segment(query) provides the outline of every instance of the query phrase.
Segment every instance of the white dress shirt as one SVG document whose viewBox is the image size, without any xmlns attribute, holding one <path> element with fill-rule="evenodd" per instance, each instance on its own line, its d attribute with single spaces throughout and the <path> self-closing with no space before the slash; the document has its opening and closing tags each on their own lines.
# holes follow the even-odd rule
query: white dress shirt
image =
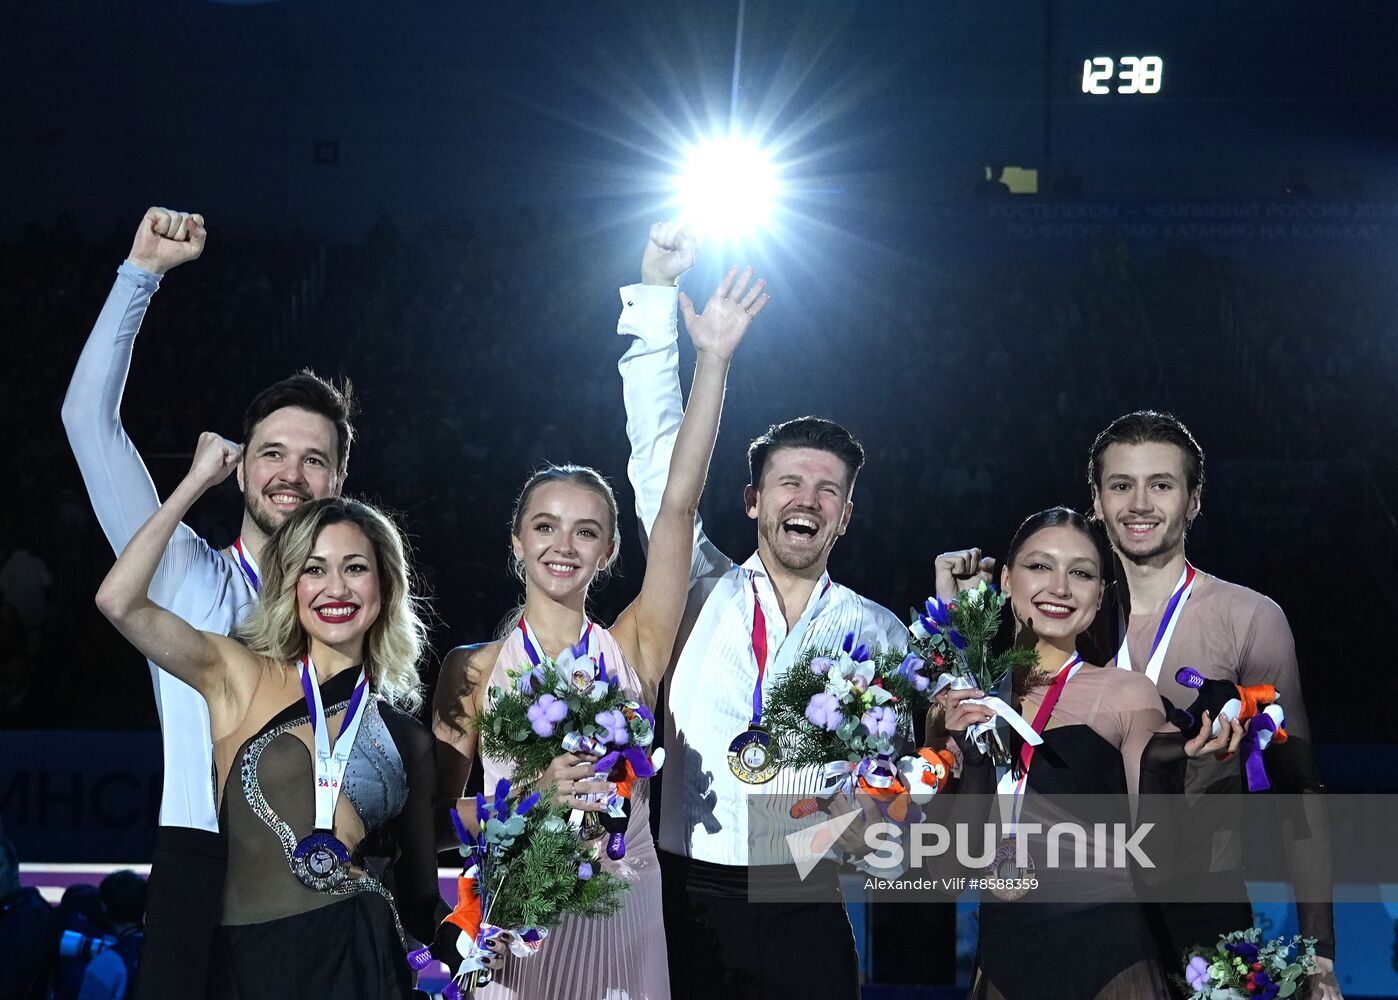
<svg viewBox="0 0 1398 1000">
<path fill-rule="evenodd" d="M 764 685 L 775 683 L 807 647 L 836 648 L 851 631 L 859 642 L 885 647 L 906 647 L 907 628 L 895 614 L 837 583 L 825 588 L 828 575 L 816 586 L 800 619 L 789 632 L 776 594 L 757 553 L 738 566 L 707 539 L 696 516 L 690 591 L 677 645 L 679 654 L 667 683 L 664 785 L 660 813 L 660 845 L 664 850 L 706 862 L 733 866 L 786 863 L 792 859 L 784 838 L 793 826 L 779 820 L 793 799 L 820 790 L 820 769 L 786 770 L 764 785 L 747 785 L 730 772 L 726 756 L 730 742 L 749 727 L 758 669 L 752 646 L 754 585 L 765 616 L 768 656 Z M 623 306 L 617 333 L 634 338 L 620 362 L 631 452 L 628 473 L 635 492 L 642 537 L 647 538 L 658 511 L 683 410 L 679 379 L 675 287 L 634 285 L 621 289 Z M 783 795 L 770 821 L 750 830 L 749 795 Z"/>
<path fill-rule="evenodd" d="M 160 277 L 125 262 L 79 359 L 62 408 L 65 428 L 99 522 L 115 552 L 121 553 L 137 531 L 157 510 L 161 502 L 142 460 L 121 423 L 119 411 L 134 340 Z M 194 688 L 149 661 L 162 731 L 164 775 L 160 825 L 218 831 L 210 719 L 206 701 Z M 152 601 L 202 630 L 229 635 L 257 598 L 243 570 L 181 522 L 163 554 L 149 591 Z"/>
</svg>

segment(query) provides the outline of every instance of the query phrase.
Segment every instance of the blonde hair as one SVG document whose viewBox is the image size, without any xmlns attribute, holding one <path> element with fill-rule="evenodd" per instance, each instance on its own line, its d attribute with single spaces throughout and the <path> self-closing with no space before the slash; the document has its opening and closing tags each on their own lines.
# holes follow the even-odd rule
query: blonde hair
<svg viewBox="0 0 1398 1000">
<path fill-rule="evenodd" d="M 572 464 L 546 466 L 535 471 L 525 483 L 515 501 L 511 521 L 511 535 L 519 538 L 523 529 L 523 520 L 531 497 L 538 488 L 546 484 L 564 482 L 593 492 L 602 498 L 607 509 L 609 541 L 612 547 L 610 556 L 594 578 L 593 583 L 603 582 L 616 564 L 620 552 L 619 513 L 615 494 L 607 479 L 594 468 Z M 526 583 L 523 564 L 511 553 L 510 562 L 511 571 L 521 583 Z"/>
<path fill-rule="evenodd" d="M 291 514 L 270 538 L 261 559 L 264 576 L 257 605 L 235 634 L 254 652 L 272 659 L 284 670 L 307 654 L 309 641 L 298 614 L 296 591 L 298 582 L 321 532 L 329 525 L 348 521 L 361 529 L 374 549 L 381 596 L 381 611 L 366 634 L 363 663 L 373 689 L 393 703 L 412 711 L 422 702 L 418 663 L 426 646 L 426 627 L 420 609 L 421 599 L 413 594 L 409 546 L 401 530 L 386 514 L 363 502 L 334 496 L 305 504 Z"/>
<path fill-rule="evenodd" d="M 589 593 L 592 585 L 605 583 L 617 564 L 621 543 L 619 528 L 619 510 L 614 491 L 606 478 L 594 468 L 573 464 L 549 464 L 534 471 L 521 489 L 514 504 L 511 519 L 511 535 L 517 538 L 521 536 L 524 518 L 532 495 L 541 486 L 557 482 L 566 482 L 595 493 L 603 499 L 608 511 L 608 528 L 612 549 L 609 557 L 590 582 Z M 498 625 L 493 634 L 496 641 L 505 638 L 517 624 L 525 609 L 522 601 L 508 612 Z M 523 562 L 511 552 L 509 558 L 510 573 L 527 589 L 528 583 Z"/>
</svg>

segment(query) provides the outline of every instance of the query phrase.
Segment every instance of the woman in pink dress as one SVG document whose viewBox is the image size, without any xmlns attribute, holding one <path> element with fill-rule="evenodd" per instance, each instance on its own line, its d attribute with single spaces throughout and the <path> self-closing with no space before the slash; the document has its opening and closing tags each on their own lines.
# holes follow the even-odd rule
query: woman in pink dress
<svg viewBox="0 0 1398 1000">
<path fill-rule="evenodd" d="M 654 708 L 657 688 L 668 665 L 688 592 L 695 517 L 717 432 L 729 362 L 751 321 L 769 300 L 761 280 L 748 289 L 753 272 L 733 268 L 699 315 L 686 295 L 679 296 L 686 328 L 698 354 L 688 406 L 676 439 L 660 509 L 649 539 L 646 569 L 639 595 L 608 630 L 589 622 L 585 611 L 589 585 L 615 561 L 619 544 L 617 503 L 606 480 L 592 468 L 553 465 L 532 475 L 517 498 L 512 525 L 513 564 L 525 587 L 524 608 L 507 635 L 492 642 L 456 648 L 445 659 L 434 705 L 433 729 L 438 739 L 439 788 L 447 802 L 460 797 L 478 746 L 474 723 L 493 685 L 509 686 L 507 671 L 529 666 L 533 656 L 556 657 L 583 640 L 640 704 Z M 570 917 L 553 930 L 538 953 L 527 958 L 494 958 L 495 981 L 478 994 L 483 998 L 548 998 L 552 1000 L 666 1000 L 670 997 L 658 864 L 649 826 L 649 784 L 642 781 L 633 796 L 622 860 L 602 859 L 603 868 L 631 882 L 620 912 L 609 918 Z M 556 801 L 587 812 L 603 808 L 590 796 L 609 790 L 606 782 L 595 780 L 595 757 L 566 754 L 553 761 L 538 786 L 555 788 Z M 508 772 L 507 764 L 487 757 L 482 760 L 487 789 Z M 474 829 L 474 799 L 462 799 L 455 805 L 463 821 Z"/>
</svg>

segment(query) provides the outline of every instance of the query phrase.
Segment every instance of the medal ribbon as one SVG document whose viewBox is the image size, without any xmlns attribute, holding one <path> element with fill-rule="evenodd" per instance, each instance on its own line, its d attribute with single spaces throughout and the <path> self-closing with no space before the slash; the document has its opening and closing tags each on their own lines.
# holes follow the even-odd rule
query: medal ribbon
<svg viewBox="0 0 1398 1000">
<path fill-rule="evenodd" d="M 1036 735 L 1041 735 L 1048 723 L 1066 684 L 1083 666 L 1080 656 L 1074 653 L 1059 669 L 1034 717 L 1032 728 Z M 1000 795 L 1011 795 L 1011 822 L 1017 823 L 1023 807 L 1023 794 L 1035 749 L 1034 745 L 1027 742 L 1021 749 L 1020 758 L 1023 773 L 1016 779 L 1009 768 L 1000 778 L 998 790 Z"/>
<path fill-rule="evenodd" d="M 750 725 L 756 727 L 760 725 L 763 705 L 763 684 L 768 652 L 765 614 L 762 608 L 755 580 L 755 573 L 750 571 L 750 581 L 753 597 L 753 615 L 751 641 L 753 653 L 757 666 L 757 678 L 752 699 L 753 712 Z"/>
<path fill-rule="evenodd" d="M 297 665 L 315 739 L 315 830 L 333 831 L 334 809 L 340 793 L 344 775 L 367 702 L 367 675 L 362 667 L 342 722 L 341 730 L 332 750 L 329 743 L 326 718 L 313 663 L 308 656 Z"/>
<path fill-rule="evenodd" d="M 521 634 L 525 651 L 533 666 L 538 666 L 542 659 L 542 647 L 522 614 L 517 626 Z M 593 639 L 593 623 L 585 617 L 577 645 L 584 645 L 588 655 L 591 655 Z M 604 654 L 599 653 L 598 660 L 599 679 L 607 680 L 608 676 L 606 671 Z"/>
<path fill-rule="evenodd" d="M 752 631 L 751 638 L 753 655 L 757 666 L 757 678 L 752 698 L 753 711 L 750 726 L 760 727 L 763 708 L 763 688 L 768 655 L 768 641 L 765 614 L 762 607 L 756 583 L 756 570 L 747 570 L 753 597 Z M 809 608 L 791 632 L 795 632 L 806 622 L 813 621 L 824 608 L 834 583 L 827 573 L 822 575 L 821 588 L 813 606 Z M 779 659 L 778 668 L 782 665 Z"/>
<path fill-rule="evenodd" d="M 256 562 L 246 547 L 240 535 L 231 546 L 235 560 L 255 594 L 260 591 L 260 572 Z"/>
<path fill-rule="evenodd" d="M 1198 576 L 1195 568 L 1186 561 L 1185 569 L 1166 607 L 1156 634 L 1146 666 L 1145 675 L 1155 684 L 1158 680 L 1170 641 Z M 1116 659 L 1117 668 L 1132 670 L 1129 648 L 1128 624 L 1123 617 L 1120 623 L 1122 639 Z"/>
</svg>

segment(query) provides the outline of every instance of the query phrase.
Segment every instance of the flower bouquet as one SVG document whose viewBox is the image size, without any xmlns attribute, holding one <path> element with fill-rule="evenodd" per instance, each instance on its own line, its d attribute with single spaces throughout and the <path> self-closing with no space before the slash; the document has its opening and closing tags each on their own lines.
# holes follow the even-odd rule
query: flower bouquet
<svg viewBox="0 0 1398 1000">
<path fill-rule="evenodd" d="M 839 650 L 807 649 L 769 691 L 763 717 L 781 747 L 784 765 L 796 769 L 814 766 L 823 767 L 827 792 L 866 792 L 891 805 L 900 801 L 907 788 L 896 762 L 898 751 L 911 745 L 913 712 L 927 710 L 931 684 L 922 658 L 901 650 L 871 651 L 848 634 Z M 814 797 L 797 803 L 790 812 L 798 819 L 823 807 Z"/>
<path fill-rule="evenodd" d="M 471 835 L 453 809 L 452 819 L 462 844 L 463 870 L 458 879 L 458 899 L 454 911 L 443 921 L 432 944 L 409 955 L 409 963 L 418 971 L 437 959 L 456 970 L 443 996 L 451 1000 L 489 983 L 492 975 L 484 963 L 489 954 L 487 943 L 510 930 L 509 952 L 519 958 L 534 954 L 543 944 L 549 928 L 557 925 L 565 915 L 606 916 L 617 912 L 629 883 L 594 866 L 597 857 L 577 836 L 567 821 L 565 808 L 547 805 L 536 792 L 517 802 L 510 798 L 511 782 L 502 778 L 490 800 L 479 794 L 476 801 L 479 834 Z"/>
<path fill-rule="evenodd" d="M 1293 997 L 1304 1000 L 1309 991 L 1306 977 L 1315 971 L 1315 939 L 1298 936 L 1261 942 L 1261 930 L 1256 927 L 1224 935 L 1213 948 L 1197 948 L 1186 954 L 1185 975 L 1176 979 L 1191 991 L 1190 1000 L 1282 1000 Z"/>
<path fill-rule="evenodd" d="M 647 707 L 633 700 L 621 686 L 619 676 L 608 674 L 604 655 L 592 656 L 584 642 L 565 650 L 556 660 L 541 656 L 539 663 L 508 672 L 511 688 L 490 687 L 488 704 L 475 723 L 485 754 L 510 763 L 515 782 L 534 785 L 552 760 L 565 753 L 600 754 L 596 767 L 597 779 L 615 783 L 618 791 L 606 794 L 604 813 L 577 813 L 572 820 L 587 837 L 610 834 L 607 853 L 615 861 L 625 855 L 625 829 L 635 782 L 655 775 L 664 761 L 663 749 L 647 752 L 655 737 L 655 717 Z"/>
<path fill-rule="evenodd" d="M 983 581 L 976 588 L 960 592 L 950 603 L 929 597 L 922 611 L 912 610 L 910 646 L 942 672 L 932 691 L 932 697 L 944 688 L 979 689 L 988 696 L 976 701 L 996 712 L 996 720 L 971 727 L 967 735 L 999 766 L 1011 765 L 1007 729 L 1013 728 L 1034 746 L 1042 740 L 1010 706 L 1012 678 L 1017 668 L 1031 669 L 1038 663 L 1035 650 L 1014 645 L 995 654 L 991 646 L 1000 628 L 1007 597 Z"/>
</svg>

